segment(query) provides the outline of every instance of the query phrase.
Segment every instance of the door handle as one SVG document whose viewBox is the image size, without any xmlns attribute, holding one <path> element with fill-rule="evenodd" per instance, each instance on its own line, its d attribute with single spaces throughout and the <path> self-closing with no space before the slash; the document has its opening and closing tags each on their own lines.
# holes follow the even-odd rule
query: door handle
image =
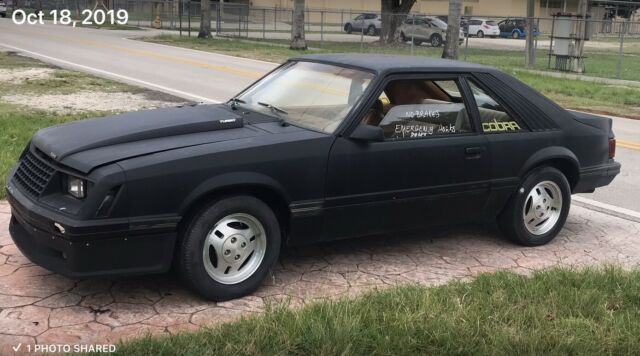
<svg viewBox="0 0 640 356">
<path fill-rule="evenodd" d="M 484 147 L 469 147 L 465 148 L 465 154 L 467 158 L 471 159 L 480 158 L 485 149 Z"/>
</svg>

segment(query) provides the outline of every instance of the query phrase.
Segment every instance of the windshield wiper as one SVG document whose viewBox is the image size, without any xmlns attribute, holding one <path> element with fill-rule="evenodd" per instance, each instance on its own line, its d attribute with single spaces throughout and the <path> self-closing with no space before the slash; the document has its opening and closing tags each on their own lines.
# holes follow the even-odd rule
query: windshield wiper
<svg viewBox="0 0 640 356">
<path fill-rule="evenodd" d="M 256 102 L 260 105 L 269 108 L 272 113 L 274 113 L 279 120 L 281 125 L 284 126 L 288 125 L 288 124 L 280 114 L 281 113 L 288 115 L 288 112 L 282 109 L 270 104 L 262 102 Z"/>
<path fill-rule="evenodd" d="M 232 109 L 235 110 L 237 109 L 238 104 L 245 104 L 247 103 L 243 100 L 238 98 L 233 98 L 229 100 L 229 104 L 230 103 Z"/>
</svg>

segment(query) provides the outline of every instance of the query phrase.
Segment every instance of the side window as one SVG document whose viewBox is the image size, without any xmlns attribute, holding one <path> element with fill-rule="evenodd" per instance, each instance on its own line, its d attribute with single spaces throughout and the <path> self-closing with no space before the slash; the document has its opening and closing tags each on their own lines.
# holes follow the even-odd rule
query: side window
<svg viewBox="0 0 640 356">
<path fill-rule="evenodd" d="M 360 15 L 358 16 L 353 20 L 362 20 L 364 19 L 364 15 Z"/>
<path fill-rule="evenodd" d="M 382 128 L 386 140 L 405 140 L 426 138 L 434 136 L 438 136 L 468 133 L 472 131 L 468 113 L 461 96 L 457 80 L 440 80 L 408 79 L 389 82 L 374 105 L 362 120 L 362 124 L 376 125 Z"/>
<path fill-rule="evenodd" d="M 474 96 L 479 111 L 482 130 L 485 133 L 494 133 L 517 132 L 523 131 L 523 130 L 519 123 L 507 113 L 507 112 L 494 98 L 483 90 L 478 85 L 473 79 L 469 79 L 468 82 Z"/>
</svg>

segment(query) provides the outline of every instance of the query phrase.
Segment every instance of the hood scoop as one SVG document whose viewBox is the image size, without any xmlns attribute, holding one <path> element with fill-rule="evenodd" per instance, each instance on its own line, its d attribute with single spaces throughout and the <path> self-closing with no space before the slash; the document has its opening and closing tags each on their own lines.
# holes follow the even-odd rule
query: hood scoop
<svg viewBox="0 0 640 356">
<path fill-rule="evenodd" d="M 55 160 L 60 161 L 64 158 L 75 153 L 102 147 L 138 141 L 203 132 L 239 128 L 243 127 L 242 117 L 233 113 L 225 105 L 201 105 L 192 107 L 160 109 L 128 113 L 109 117 L 79 121 L 43 129 L 37 132 L 33 139 L 33 144 L 43 152 Z"/>
</svg>

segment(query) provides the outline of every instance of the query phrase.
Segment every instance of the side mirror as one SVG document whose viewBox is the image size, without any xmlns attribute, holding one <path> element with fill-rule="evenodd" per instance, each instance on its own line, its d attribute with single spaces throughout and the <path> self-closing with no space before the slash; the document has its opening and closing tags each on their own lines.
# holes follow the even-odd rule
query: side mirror
<svg viewBox="0 0 640 356">
<path fill-rule="evenodd" d="M 378 126 L 369 125 L 365 124 L 361 124 L 351 133 L 350 138 L 355 140 L 364 141 L 372 141 L 379 142 L 384 140 L 384 134 L 382 128 Z"/>
</svg>

